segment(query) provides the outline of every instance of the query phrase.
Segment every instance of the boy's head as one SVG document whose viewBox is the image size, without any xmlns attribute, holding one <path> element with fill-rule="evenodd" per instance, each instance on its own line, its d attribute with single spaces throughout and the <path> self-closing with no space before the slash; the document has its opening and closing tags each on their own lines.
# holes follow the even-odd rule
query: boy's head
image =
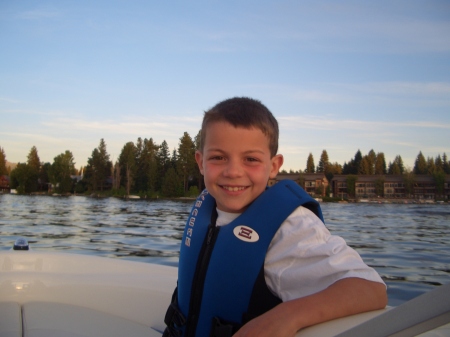
<svg viewBox="0 0 450 337">
<path fill-rule="evenodd" d="M 267 107 L 263 105 L 260 101 L 251 98 L 243 97 L 235 97 L 218 103 L 212 108 L 205 112 L 202 124 L 200 146 L 200 151 L 202 151 L 205 143 L 206 135 L 209 125 L 216 122 L 227 122 L 235 127 L 250 128 L 255 128 L 259 129 L 265 134 L 268 139 L 270 152 L 272 157 L 276 155 L 278 150 L 278 146 L 279 130 L 277 121 Z"/>
<path fill-rule="evenodd" d="M 258 101 L 247 98 L 234 98 L 222 102 L 206 112 L 202 125 L 200 150 L 196 151 L 195 158 L 200 170 L 204 177 L 206 188 L 215 199 L 219 210 L 234 213 L 242 213 L 265 189 L 270 178 L 275 178 L 283 162 L 283 155 L 277 154 L 278 136 L 278 126 L 276 120 L 267 108 Z"/>
</svg>

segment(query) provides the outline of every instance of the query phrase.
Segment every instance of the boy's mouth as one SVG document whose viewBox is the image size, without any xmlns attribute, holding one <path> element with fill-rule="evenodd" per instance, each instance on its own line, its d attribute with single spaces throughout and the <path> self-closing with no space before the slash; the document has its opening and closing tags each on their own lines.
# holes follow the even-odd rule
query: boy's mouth
<svg viewBox="0 0 450 337">
<path fill-rule="evenodd" d="M 228 191 L 232 192 L 236 192 L 241 191 L 247 188 L 244 186 L 229 186 L 221 185 L 222 188 Z"/>
</svg>

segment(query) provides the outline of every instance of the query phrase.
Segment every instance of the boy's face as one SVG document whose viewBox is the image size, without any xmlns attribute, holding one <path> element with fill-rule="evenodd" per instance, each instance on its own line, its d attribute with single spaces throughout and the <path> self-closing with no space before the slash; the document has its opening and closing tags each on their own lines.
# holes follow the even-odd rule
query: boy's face
<svg viewBox="0 0 450 337">
<path fill-rule="evenodd" d="M 216 200 L 218 209 L 228 212 L 241 213 L 265 190 L 269 178 L 275 178 L 283 162 L 282 154 L 271 157 L 269 146 L 269 140 L 260 129 L 254 128 L 248 129 L 240 127 L 235 127 L 226 122 L 216 122 L 209 125 L 207 129 L 203 152 L 197 151 L 195 157 L 200 170 L 204 177 L 206 188 Z"/>
</svg>

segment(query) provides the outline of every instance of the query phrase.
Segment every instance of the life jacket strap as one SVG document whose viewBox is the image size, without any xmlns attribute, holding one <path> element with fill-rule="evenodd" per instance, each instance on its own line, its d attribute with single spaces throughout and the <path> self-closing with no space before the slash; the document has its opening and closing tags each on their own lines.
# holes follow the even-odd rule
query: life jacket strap
<svg viewBox="0 0 450 337">
<path fill-rule="evenodd" d="M 221 319 L 217 317 L 213 317 L 212 322 L 211 331 L 209 337 L 230 337 L 234 335 L 239 329 L 242 325 L 231 322 L 226 321 Z"/>
<path fill-rule="evenodd" d="M 186 318 L 179 309 L 178 305 L 177 292 L 177 286 L 172 296 L 172 301 L 167 310 L 165 316 L 164 321 L 167 326 L 164 332 L 163 337 L 182 337 L 182 332 L 181 328 L 186 324 Z"/>
</svg>

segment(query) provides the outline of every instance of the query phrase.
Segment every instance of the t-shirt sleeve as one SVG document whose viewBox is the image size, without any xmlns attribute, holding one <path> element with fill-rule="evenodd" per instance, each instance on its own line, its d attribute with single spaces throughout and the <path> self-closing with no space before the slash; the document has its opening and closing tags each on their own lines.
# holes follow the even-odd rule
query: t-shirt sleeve
<svg viewBox="0 0 450 337">
<path fill-rule="evenodd" d="M 339 280 L 350 277 L 356 277 L 385 284 L 376 271 L 365 264 L 358 253 L 346 244 L 343 238 L 332 235 L 318 217 L 308 209 L 300 206 L 285 220 L 273 238 L 265 259 L 265 279 L 270 290 L 284 301 L 290 300 L 310 295 L 323 290 Z"/>
</svg>

